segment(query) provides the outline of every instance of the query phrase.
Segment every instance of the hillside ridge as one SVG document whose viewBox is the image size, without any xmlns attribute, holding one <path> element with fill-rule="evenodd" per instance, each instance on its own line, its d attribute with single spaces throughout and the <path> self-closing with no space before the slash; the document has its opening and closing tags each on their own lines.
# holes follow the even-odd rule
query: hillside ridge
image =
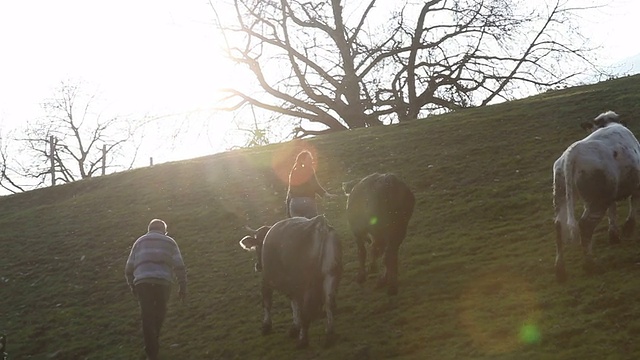
<svg viewBox="0 0 640 360">
<path fill-rule="evenodd" d="M 316 138 L 235 151 L 137 169 L 63 185 L 0 197 L 0 287 L 0 331 L 7 332 L 10 358 L 59 359 L 136 359 L 143 355 L 138 305 L 127 289 L 123 267 L 133 241 L 144 233 L 150 218 L 166 220 L 169 233 L 180 245 L 189 273 L 189 299 L 181 305 L 173 293 L 161 339 L 162 359 L 476 359 L 598 359 L 608 357 L 639 358 L 640 348 L 635 336 L 640 328 L 640 307 L 636 301 L 639 276 L 637 235 L 614 248 L 607 244 L 605 221 L 596 228 L 594 253 L 602 270 L 593 276 L 583 273 L 580 248 L 567 250 L 568 284 L 558 285 L 552 275 L 555 252 L 552 220 L 551 165 L 567 146 L 585 136 L 578 124 L 607 110 L 615 110 L 640 135 L 640 76 L 630 76 L 591 85 L 547 92 L 525 99 L 421 119 L 404 124 L 346 131 Z M 345 196 L 320 201 L 320 209 L 340 234 L 343 246 L 344 277 L 338 291 L 337 342 L 332 348 L 322 348 L 323 323 L 319 319 L 312 324 L 309 349 L 299 351 L 286 334 L 291 318 L 289 306 L 283 295 L 274 296 L 274 334 L 261 337 L 260 275 L 252 272 L 256 254 L 245 252 L 238 244 L 248 226 L 255 227 L 283 219 L 287 174 L 297 151 L 307 147 L 317 155 L 319 180 L 330 192 L 340 193 L 341 183 L 375 172 L 393 172 L 406 181 L 416 195 L 416 208 L 400 251 L 399 294 L 393 298 L 375 288 L 374 274 L 362 287 L 355 282 L 357 251 L 345 217 Z M 621 204 L 619 214 L 626 214 L 626 204 Z"/>
</svg>

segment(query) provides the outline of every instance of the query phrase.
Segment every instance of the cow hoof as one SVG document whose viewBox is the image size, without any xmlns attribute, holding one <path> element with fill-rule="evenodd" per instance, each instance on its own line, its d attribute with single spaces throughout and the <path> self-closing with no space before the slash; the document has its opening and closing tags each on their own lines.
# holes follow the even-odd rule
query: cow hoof
<svg viewBox="0 0 640 360">
<path fill-rule="evenodd" d="M 599 267 L 597 263 L 592 259 L 588 259 L 587 261 L 586 259 L 583 265 L 584 271 L 589 275 L 594 275 L 599 273 L 601 269 Z"/>
<path fill-rule="evenodd" d="M 262 335 L 267 335 L 271 333 L 272 331 L 272 326 L 269 322 L 268 324 L 263 324 L 262 327 Z"/>
<path fill-rule="evenodd" d="M 334 345 L 336 341 L 336 337 L 335 333 L 331 332 L 329 333 L 327 333 L 325 338 L 324 345 L 325 348 L 328 348 Z"/>
<path fill-rule="evenodd" d="M 387 290 L 387 294 L 390 296 L 394 296 L 398 294 L 398 289 L 397 285 L 390 285 Z"/>
<path fill-rule="evenodd" d="M 308 338 L 303 338 L 305 339 L 299 339 L 297 343 L 297 347 L 298 349 L 302 349 L 307 348 L 309 344 L 308 342 Z"/>
<path fill-rule="evenodd" d="M 297 338 L 299 334 L 300 330 L 297 326 L 294 325 L 290 327 L 289 332 L 289 336 L 292 338 Z"/>
<path fill-rule="evenodd" d="M 356 278 L 356 282 L 359 284 L 361 284 L 365 282 L 366 278 L 366 274 L 364 273 L 358 273 L 357 277 Z"/>
<path fill-rule="evenodd" d="M 559 283 L 565 283 L 567 279 L 567 274 L 564 268 L 562 269 L 557 269 L 556 272 L 556 281 Z"/>
<path fill-rule="evenodd" d="M 377 288 L 382 288 L 386 287 L 387 283 L 387 281 L 386 277 L 380 277 L 377 282 L 376 285 Z"/>
<path fill-rule="evenodd" d="M 620 243 L 621 241 L 620 235 L 618 231 L 612 230 L 610 230 L 609 233 L 609 242 L 611 245 L 615 245 Z"/>
</svg>

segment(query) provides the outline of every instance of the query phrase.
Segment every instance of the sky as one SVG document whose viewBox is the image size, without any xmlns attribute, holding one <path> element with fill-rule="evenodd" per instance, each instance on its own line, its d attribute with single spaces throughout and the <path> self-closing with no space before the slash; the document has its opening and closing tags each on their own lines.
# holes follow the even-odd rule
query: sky
<svg viewBox="0 0 640 360">
<path fill-rule="evenodd" d="M 228 86 L 232 76 L 220 51 L 212 24 L 213 13 L 207 1 L 193 0 L 112 0 L 108 1 L 78 0 L 42 0 L 10 1 L 0 0 L 0 82 L 0 127 L 7 129 L 42 115 L 40 103 L 52 94 L 61 81 L 81 81 L 88 92 L 95 92 L 105 107 L 117 115 L 134 117 L 182 114 L 191 120 L 212 108 L 217 89 Z M 213 141 L 208 141 L 201 126 L 187 129 L 181 121 L 182 131 L 191 131 L 201 136 L 197 141 L 189 141 L 187 146 L 179 144 L 152 146 L 141 158 L 145 160 L 155 155 L 156 163 L 203 155 L 222 150 L 231 144 L 217 135 L 230 128 L 228 118 L 222 118 L 204 131 L 214 133 Z"/>
<path fill-rule="evenodd" d="M 65 79 L 78 79 L 91 85 L 112 111 L 129 116 L 180 114 L 195 114 L 194 118 L 206 113 L 215 103 L 216 91 L 236 81 L 233 70 L 223 57 L 212 21 L 214 14 L 207 0 L 26 0 L 22 1 L 0 0 L 0 107 L 0 132 L 42 115 L 39 104 Z M 635 38 L 640 32 L 637 16 L 640 12 L 640 2 L 633 0 L 611 0 L 606 8 L 591 12 L 582 18 L 584 32 L 594 44 L 603 46 L 599 60 L 601 64 L 613 64 L 631 56 L 640 54 L 640 42 Z M 182 123 L 183 131 L 191 132 L 192 140 L 169 144 L 162 141 L 143 150 L 139 155 L 143 160 L 153 156 L 156 162 L 172 161 L 215 153 L 234 145 L 233 126 L 226 116 L 205 116 L 207 127 L 188 127 Z"/>
<path fill-rule="evenodd" d="M 614 65 L 631 57 L 640 55 L 640 42 L 634 40 L 640 32 L 640 23 L 637 18 L 640 13 L 640 2 L 633 0 L 605 0 L 601 3 L 607 4 L 601 8 L 596 9 L 585 14 L 581 25 L 585 35 L 596 45 L 602 47 L 600 61 L 601 65 Z M 576 0 L 575 3 L 579 4 L 587 1 Z M 633 72 L 640 72 L 640 69 L 634 69 Z"/>
</svg>

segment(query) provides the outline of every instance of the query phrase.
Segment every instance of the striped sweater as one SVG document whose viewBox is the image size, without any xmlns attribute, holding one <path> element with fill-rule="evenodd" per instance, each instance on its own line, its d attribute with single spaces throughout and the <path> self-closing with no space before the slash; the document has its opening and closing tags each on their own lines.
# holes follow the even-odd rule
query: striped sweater
<svg viewBox="0 0 640 360">
<path fill-rule="evenodd" d="M 186 290 L 187 277 L 186 270 L 180 251 L 177 244 L 174 239 L 160 232 L 154 231 L 150 231 L 137 239 L 133 245 L 125 267 L 125 276 L 129 287 L 139 283 L 162 283 L 171 284 L 176 277 L 181 289 Z"/>
</svg>

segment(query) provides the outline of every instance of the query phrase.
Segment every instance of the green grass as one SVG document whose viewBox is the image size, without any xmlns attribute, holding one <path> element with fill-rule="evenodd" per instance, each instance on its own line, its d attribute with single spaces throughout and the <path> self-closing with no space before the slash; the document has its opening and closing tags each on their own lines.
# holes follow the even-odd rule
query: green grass
<svg viewBox="0 0 640 360">
<path fill-rule="evenodd" d="M 161 339 L 163 359 L 640 359 L 640 304 L 637 300 L 640 286 L 640 257 L 637 235 L 615 247 L 607 244 L 605 220 L 596 231 L 595 255 L 602 271 L 592 276 L 583 272 L 580 248 L 570 247 L 567 256 L 568 283 L 557 284 L 553 275 L 554 245 L 551 175 L 552 163 L 569 144 L 585 136 L 578 124 L 611 108 L 629 121 L 633 131 L 640 134 L 640 77 L 636 76 L 563 90 L 485 108 L 466 110 L 400 125 L 348 131 L 318 138 L 232 152 L 125 172 L 0 198 L 0 330 L 7 332 L 11 359 L 139 359 L 143 354 L 138 306 L 125 285 L 123 269 L 131 245 L 155 216 L 168 221 L 170 234 L 178 241 L 189 270 L 189 302 L 180 304 L 174 292 Z M 317 149 L 320 181 L 332 192 L 339 193 L 341 182 L 376 172 L 394 172 L 404 178 L 417 195 L 416 209 L 400 252 L 400 290 L 396 298 L 374 288 L 374 278 L 360 286 L 355 283 L 356 250 L 344 216 L 345 197 L 321 201 L 321 208 L 342 236 L 345 273 L 339 289 L 336 327 L 339 337 L 335 347 L 322 348 L 324 322 L 312 324 L 309 349 L 298 350 L 286 334 L 291 320 L 287 299 L 277 294 L 274 303 L 274 334 L 261 336 L 260 275 L 253 272 L 254 254 L 243 251 L 238 244 L 246 224 L 254 227 L 275 222 L 284 216 L 285 185 L 276 174 L 287 172 L 299 147 L 307 145 Z"/>
</svg>

